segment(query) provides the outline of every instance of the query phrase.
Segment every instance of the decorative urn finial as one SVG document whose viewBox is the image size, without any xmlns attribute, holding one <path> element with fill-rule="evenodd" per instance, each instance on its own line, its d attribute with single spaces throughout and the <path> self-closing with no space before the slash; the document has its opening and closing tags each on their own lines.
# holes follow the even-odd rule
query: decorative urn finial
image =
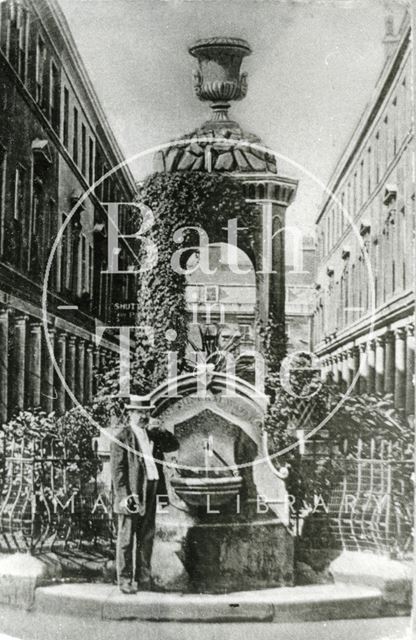
<svg viewBox="0 0 416 640">
<path fill-rule="evenodd" d="M 239 73 L 243 57 L 251 54 L 250 46 L 245 40 L 238 38 L 225 38 L 221 37 L 199 40 L 189 48 L 189 53 L 199 61 L 198 69 L 194 71 L 195 91 L 198 98 L 203 101 L 209 101 L 214 112 L 213 121 L 228 121 L 228 110 L 230 106 L 229 101 L 240 100 L 245 97 L 247 90 L 247 73 Z"/>
</svg>

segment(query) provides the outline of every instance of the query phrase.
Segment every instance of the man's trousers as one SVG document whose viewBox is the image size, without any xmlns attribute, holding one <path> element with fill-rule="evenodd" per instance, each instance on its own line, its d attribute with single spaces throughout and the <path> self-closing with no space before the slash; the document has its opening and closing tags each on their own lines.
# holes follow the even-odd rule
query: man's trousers
<svg viewBox="0 0 416 640">
<path fill-rule="evenodd" d="M 151 579 L 151 560 L 155 530 L 156 502 L 156 497 L 158 481 L 147 481 L 146 504 L 146 510 L 143 516 L 136 514 L 127 515 L 119 514 L 117 520 L 118 525 L 117 540 L 117 573 L 119 583 L 133 581 L 148 586 Z"/>
</svg>

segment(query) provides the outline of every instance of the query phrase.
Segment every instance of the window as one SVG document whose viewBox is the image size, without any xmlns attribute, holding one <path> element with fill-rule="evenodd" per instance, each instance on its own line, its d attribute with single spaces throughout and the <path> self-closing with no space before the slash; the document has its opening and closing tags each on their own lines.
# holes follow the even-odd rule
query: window
<svg viewBox="0 0 416 640">
<path fill-rule="evenodd" d="M 42 106 L 44 105 L 44 77 L 45 71 L 46 53 L 46 49 L 45 44 L 41 38 L 42 37 L 38 37 L 37 43 L 36 54 L 36 100 L 39 105 Z"/>
<path fill-rule="evenodd" d="M 379 142 L 380 138 L 380 134 L 381 133 L 377 132 L 375 138 L 375 149 L 374 156 L 375 176 L 375 180 L 376 184 L 378 184 L 380 179 L 380 164 L 379 162 L 380 146 Z"/>
<path fill-rule="evenodd" d="M 90 245 L 88 248 L 89 254 L 89 277 L 88 290 L 92 296 L 93 288 L 93 270 L 94 266 L 93 259 L 93 249 Z"/>
<path fill-rule="evenodd" d="M 404 78 L 402 84 L 402 96 L 401 100 L 402 108 L 402 118 L 401 116 L 402 128 L 401 135 L 402 137 L 406 135 L 408 130 L 409 125 L 408 120 L 409 115 L 407 106 L 408 96 L 407 88 L 406 83 L 406 78 Z"/>
<path fill-rule="evenodd" d="M 6 171 L 7 157 L 6 150 L 0 146 L 0 252 L 3 253 L 4 243 L 4 221 L 5 205 L 6 175 Z"/>
<path fill-rule="evenodd" d="M 211 285 L 209 286 L 205 286 L 204 291 L 204 298 L 205 302 L 218 302 L 219 296 L 219 287 L 216 285 Z"/>
<path fill-rule="evenodd" d="M 397 98 L 395 97 L 392 102 L 393 108 L 392 116 L 393 126 L 393 153 L 395 156 L 397 152 L 398 138 L 398 124 L 397 103 Z"/>
<path fill-rule="evenodd" d="M 71 242 L 70 273 L 69 273 L 71 285 L 70 289 L 73 294 L 78 295 L 80 287 L 80 269 L 81 265 L 80 254 L 80 246 L 81 248 L 80 238 L 79 234 L 77 232 L 70 234 L 72 235 Z"/>
<path fill-rule="evenodd" d="M 21 165 L 16 166 L 15 179 L 14 202 L 14 219 L 22 223 L 24 217 L 24 213 L 26 201 L 26 169 Z"/>
<path fill-rule="evenodd" d="M 353 210 L 351 213 L 352 217 L 356 214 L 357 210 L 357 173 L 354 173 L 353 180 Z"/>
<path fill-rule="evenodd" d="M 89 174 L 88 178 L 89 180 L 89 184 L 92 185 L 94 181 L 94 144 L 93 140 L 89 137 L 89 163 L 88 161 Z"/>
<path fill-rule="evenodd" d="M 367 195 L 369 196 L 371 193 L 372 184 L 371 183 L 371 161 L 372 157 L 371 155 L 372 151 L 370 146 L 367 151 Z"/>
<path fill-rule="evenodd" d="M 88 258 L 86 236 L 82 235 L 81 240 L 81 294 L 88 290 L 88 282 L 87 284 L 88 272 L 87 260 Z"/>
<path fill-rule="evenodd" d="M 103 202 L 109 202 L 110 200 L 110 189 L 111 191 L 110 182 L 110 178 L 108 177 L 103 181 L 102 186 L 102 190 Z M 105 176 L 108 172 L 108 168 L 106 164 L 104 162 L 103 167 L 103 176 Z"/>
<path fill-rule="evenodd" d="M 39 275 L 38 271 L 40 263 L 41 232 L 43 224 L 43 213 L 42 209 L 43 205 L 43 183 L 42 178 L 37 174 L 36 167 L 33 172 L 32 194 L 32 198 L 30 216 L 30 228 L 27 267 L 33 276 Z"/>
<path fill-rule="evenodd" d="M 79 127 L 78 118 L 78 111 L 76 107 L 74 107 L 73 114 L 73 159 L 76 164 L 78 164 L 78 131 Z"/>
<path fill-rule="evenodd" d="M 31 219 L 31 235 L 38 235 L 39 226 L 42 215 L 41 209 L 42 197 L 43 185 L 42 181 L 39 177 L 35 176 L 33 182 L 32 190 L 33 196 L 32 202 Z"/>
<path fill-rule="evenodd" d="M 349 220 L 348 216 L 351 216 L 351 210 L 350 212 L 351 202 L 351 185 L 349 182 L 347 186 L 346 197 L 346 209 L 343 213 L 342 222 L 342 230 L 343 232 L 347 225 L 347 221 Z"/>
<path fill-rule="evenodd" d="M 47 240 L 49 245 L 54 238 L 55 234 L 55 223 L 56 207 L 56 203 L 53 198 L 49 198 L 48 217 L 48 236 Z"/>
<path fill-rule="evenodd" d="M 344 279 L 344 301 L 345 299 L 344 306 L 344 324 L 348 323 L 349 319 L 349 305 L 350 295 L 349 297 L 350 286 L 349 277 L 350 279 L 349 270 L 347 269 L 345 270 Z"/>
<path fill-rule="evenodd" d="M 326 230 L 326 254 L 330 253 L 329 252 L 330 244 L 330 223 L 329 214 L 327 214 L 326 225 L 327 229 Z"/>
<path fill-rule="evenodd" d="M 105 271 L 107 267 L 106 263 L 101 263 L 100 280 L 98 301 L 98 307 L 99 317 L 105 319 L 107 312 L 107 301 L 109 297 L 109 290 L 108 275 Z"/>
<path fill-rule="evenodd" d="M 361 160 L 360 164 L 359 183 L 359 205 L 361 206 L 364 200 L 364 160 Z"/>
<path fill-rule="evenodd" d="M 81 170 L 84 176 L 86 175 L 86 128 L 84 124 L 82 124 L 81 129 Z"/>
<path fill-rule="evenodd" d="M 390 144 L 389 136 L 389 122 L 388 117 L 387 115 L 384 119 L 384 169 L 386 169 L 388 165 L 389 161 L 389 142 Z"/>
<path fill-rule="evenodd" d="M 242 324 L 240 325 L 239 326 L 240 338 L 242 342 L 248 342 L 252 341 L 253 338 L 251 325 L 247 324 Z"/>
<path fill-rule="evenodd" d="M 406 223 L 405 206 L 401 210 L 401 228 L 402 232 L 400 253 L 402 262 L 402 287 L 404 291 L 406 287 L 406 278 L 407 264 L 406 266 L 407 258 L 407 240 L 406 227 Z"/>
<path fill-rule="evenodd" d="M 27 10 L 18 3 L 16 10 L 16 33 L 17 55 L 17 72 L 23 82 L 26 80 L 26 57 L 27 43 L 28 17 Z"/>
<path fill-rule="evenodd" d="M 2 48 L 7 58 L 9 59 L 10 53 L 11 27 L 12 13 L 14 8 L 11 4 L 4 2 L 0 4 L 0 12 L 1 18 L 0 22 L 4 27 L 4 38 L 2 38 Z M 3 27 L 1 30 L 1 34 L 3 37 Z"/>
<path fill-rule="evenodd" d="M 60 120 L 60 99 L 58 70 L 55 64 L 51 61 L 50 74 L 49 101 L 50 103 L 50 117 L 51 123 L 55 131 L 59 134 Z"/>
<path fill-rule="evenodd" d="M 64 290 L 64 291 L 69 289 L 69 265 L 68 265 L 70 253 L 71 240 L 71 236 L 70 225 L 66 225 L 65 228 L 63 237 L 61 241 L 61 266 L 60 270 L 61 280 L 60 290 Z M 65 225 L 67 218 L 66 214 L 62 214 L 62 226 Z"/>
<path fill-rule="evenodd" d="M 64 146 L 68 149 L 69 139 L 69 91 L 65 86 L 64 91 L 64 101 L 63 124 L 63 142 Z"/>
</svg>

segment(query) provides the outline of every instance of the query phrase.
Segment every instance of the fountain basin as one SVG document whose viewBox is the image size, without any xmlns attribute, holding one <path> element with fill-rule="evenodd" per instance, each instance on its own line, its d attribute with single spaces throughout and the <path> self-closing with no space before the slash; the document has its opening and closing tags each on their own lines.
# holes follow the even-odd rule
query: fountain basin
<svg viewBox="0 0 416 640">
<path fill-rule="evenodd" d="M 187 504 L 195 507 L 208 505 L 213 508 L 226 504 L 238 495 L 242 487 L 243 481 L 241 476 L 234 476 L 232 477 L 221 477 L 217 478 L 209 477 L 177 477 L 171 478 L 171 484 L 177 495 Z"/>
</svg>

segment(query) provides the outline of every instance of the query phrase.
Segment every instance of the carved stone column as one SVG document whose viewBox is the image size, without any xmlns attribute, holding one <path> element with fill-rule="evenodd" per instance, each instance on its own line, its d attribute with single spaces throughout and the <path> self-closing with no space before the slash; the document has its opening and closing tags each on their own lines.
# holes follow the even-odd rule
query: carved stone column
<svg viewBox="0 0 416 640">
<path fill-rule="evenodd" d="M 76 359 L 75 382 L 75 395 L 77 400 L 80 404 L 84 404 L 84 395 L 85 373 L 85 340 L 78 337 L 76 344 Z"/>
<path fill-rule="evenodd" d="M 27 407 L 40 407 L 41 376 L 41 335 L 42 327 L 40 321 L 30 322 L 28 346 L 27 387 Z"/>
<path fill-rule="evenodd" d="M 360 361 L 359 368 L 360 372 L 358 390 L 361 395 L 367 392 L 368 367 L 368 352 L 366 343 L 359 344 L 359 348 L 360 356 L 359 354 Z"/>
<path fill-rule="evenodd" d="M 414 386 L 415 364 L 414 360 L 415 358 L 415 348 L 414 327 L 413 323 L 407 326 L 406 356 L 406 415 L 414 415 L 414 397 L 415 393 Z"/>
<path fill-rule="evenodd" d="M 105 370 L 106 369 L 107 361 L 106 351 L 104 348 L 100 348 L 99 351 L 99 365 L 101 370 Z"/>
<path fill-rule="evenodd" d="M 92 399 L 93 379 L 93 354 L 94 348 L 92 344 L 88 343 L 86 347 L 85 360 L 85 369 L 84 392 L 84 400 L 86 404 L 90 403 Z"/>
<path fill-rule="evenodd" d="M 357 346 L 353 346 L 348 349 L 348 384 L 349 388 L 353 383 L 353 387 L 351 388 L 351 392 L 357 392 L 358 379 L 357 381 L 356 377 L 359 370 L 359 350 Z"/>
<path fill-rule="evenodd" d="M 368 364 L 367 387 L 367 392 L 371 394 L 375 392 L 376 372 L 376 340 L 370 340 L 368 344 Z"/>
<path fill-rule="evenodd" d="M 395 333 L 395 377 L 394 398 L 395 408 L 404 408 L 406 403 L 406 330 L 404 327 L 396 330 Z"/>
<path fill-rule="evenodd" d="M 375 370 L 376 376 L 375 384 L 377 393 L 382 394 L 384 393 L 385 366 L 385 343 L 384 336 L 380 336 L 376 338 L 376 361 L 375 365 L 376 371 Z"/>
<path fill-rule="evenodd" d="M 341 387 L 342 381 L 342 369 L 341 354 L 338 353 L 333 356 L 334 360 L 334 381 L 337 386 Z"/>
<path fill-rule="evenodd" d="M 329 382 L 332 377 L 332 373 L 330 360 L 327 356 L 324 361 L 324 378 L 326 382 Z"/>
<path fill-rule="evenodd" d="M 338 356 L 334 353 L 331 357 L 332 376 L 333 378 L 334 383 L 337 384 L 338 382 Z"/>
<path fill-rule="evenodd" d="M 335 383 L 334 382 L 333 369 L 333 360 L 332 356 L 328 356 L 326 360 L 327 364 L 327 368 L 326 381 L 331 384 Z"/>
<path fill-rule="evenodd" d="M 348 388 L 349 374 L 348 357 L 348 353 L 349 352 L 345 351 L 341 354 L 342 360 L 342 388 L 345 392 Z"/>
<path fill-rule="evenodd" d="M 395 380 L 395 344 L 394 335 L 392 332 L 388 332 L 385 337 L 385 372 L 384 391 L 385 393 L 394 394 Z"/>
<path fill-rule="evenodd" d="M 5 307 L 0 308 L 0 419 L 2 424 L 8 420 L 8 408 L 9 404 L 8 399 L 9 358 L 8 356 L 9 348 L 9 310 Z"/>
<path fill-rule="evenodd" d="M 75 392 L 75 381 L 76 359 L 76 340 L 75 336 L 71 335 L 68 337 L 67 346 L 66 369 L 66 381 L 69 388 L 74 395 Z M 66 393 L 66 408 L 69 409 L 75 404 L 72 399 L 68 393 Z"/>
<path fill-rule="evenodd" d="M 65 377 L 66 367 L 66 343 L 67 337 L 65 332 L 61 331 L 56 335 L 56 351 L 55 356 L 58 367 L 62 376 Z M 66 407 L 66 394 L 65 387 L 60 377 L 59 377 L 55 371 L 55 384 L 56 394 L 55 409 L 58 415 L 62 415 L 65 411 Z"/>
<path fill-rule="evenodd" d="M 100 357 L 100 352 L 99 347 L 94 347 L 93 356 L 93 394 L 95 395 L 97 392 L 97 373 L 99 369 Z"/>
<path fill-rule="evenodd" d="M 23 409 L 25 401 L 25 382 L 26 352 L 26 343 L 27 323 L 28 317 L 25 315 L 18 315 L 15 317 L 13 337 L 13 375 L 12 384 L 10 389 L 11 395 L 11 409 Z"/>
<path fill-rule="evenodd" d="M 56 390 L 54 384 L 54 368 L 50 352 L 46 343 L 46 339 L 44 335 L 42 345 L 42 378 L 41 401 L 41 406 L 47 413 L 51 413 L 53 410 Z M 55 353 L 55 329 L 52 327 L 48 327 L 48 338 L 51 350 Z"/>
</svg>

